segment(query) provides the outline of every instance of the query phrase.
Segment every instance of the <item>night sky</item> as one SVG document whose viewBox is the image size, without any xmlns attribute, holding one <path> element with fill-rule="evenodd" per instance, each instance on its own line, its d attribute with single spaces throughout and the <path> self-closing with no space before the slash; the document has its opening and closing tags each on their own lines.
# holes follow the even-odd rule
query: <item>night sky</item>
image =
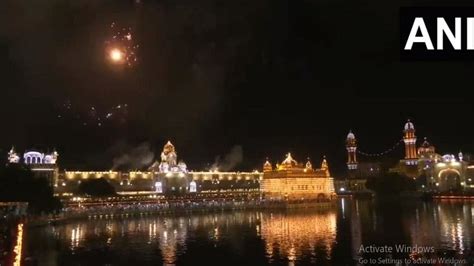
<svg viewBox="0 0 474 266">
<path fill-rule="evenodd" d="M 380 152 L 391 146 L 401 138 L 403 125 L 408 117 L 414 122 L 420 142 L 426 135 L 441 154 L 474 151 L 472 118 L 474 114 L 471 93 L 474 68 L 471 62 L 399 62 L 399 8 L 403 6 L 441 4 L 443 1 L 425 1 L 259 0 L 70 0 L 3 0 L 0 5 L 0 108 L 3 126 L 0 132 L 0 148 L 5 157 L 12 144 L 20 151 L 27 149 L 59 150 L 61 169 L 110 169 L 114 159 L 141 146 L 158 154 L 166 140 L 170 139 L 176 146 L 179 158 L 185 160 L 191 169 L 201 170 L 237 146 L 243 149 L 243 161 L 234 170 L 259 169 L 267 156 L 274 162 L 283 160 L 285 152 L 291 151 L 297 160 L 303 161 L 309 156 L 316 165 L 325 154 L 335 175 L 343 175 L 346 157 L 344 142 L 350 128 L 359 140 L 359 149 L 368 152 Z M 110 37 L 110 23 L 132 29 L 137 61 L 131 65 L 115 64 L 107 57 L 106 44 Z M 399 158 L 404 150 L 399 149 L 388 157 Z M 450 4 L 467 4 L 471 1 L 444 1 Z M 103 119 L 107 113 L 113 113 L 109 119 Z"/>
</svg>

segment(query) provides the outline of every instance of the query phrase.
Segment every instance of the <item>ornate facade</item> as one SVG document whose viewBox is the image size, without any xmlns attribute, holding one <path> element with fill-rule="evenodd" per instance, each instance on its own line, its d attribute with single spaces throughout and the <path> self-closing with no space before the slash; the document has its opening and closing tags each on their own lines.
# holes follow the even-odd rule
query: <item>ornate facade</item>
<svg viewBox="0 0 474 266">
<path fill-rule="evenodd" d="M 33 173 L 37 177 L 42 177 L 47 178 L 50 184 L 52 185 L 58 177 L 59 171 L 57 160 L 59 155 L 55 150 L 51 153 L 44 153 L 37 151 L 26 151 L 23 155 L 23 162 L 20 156 L 15 150 L 13 146 L 8 154 L 8 164 L 15 164 L 22 163 L 29 167 Z"/>
<path fill-rule="evenodd" d="M 88 179 L 103 178 L 107 180 L 115 189 L 120 194 L 145 194 L 172 195 L 182 195 L 198 193 L 203 194 L 219 194 L 252 193 L 259 193 L 260 184 L 263 174 L 257 171 L 251 172 L 230 172 L 208 171 L 189 171 L 186 165 L 183 161 L 179 161 L 175 147 L 169 140 L 164 146 L 159 161 L 154 162 L 146 171 L 132 171 L 128 172 L 112 171 L 67 171 L 60 173 L 58 178 L 55 183 L 55 190 L 58 195 L 69 195 L 74 194 L 81 182 Z"/>
<path fill-rule="evenodd" d="M 288 153 L 284 161 L 280 164 L 276 164 L 274 169 L 268 159 L 264 165 L 264 171 L 261 191 L 266 199 L 279 200 L 302 200 L 329 199 L 334 196 L 334 184 L 333 179 L 330 175 L 328 164 L 325 158 L 323 160 L 319 169 L 313 169 L 312 165 L 309 159 L 306 164 L 300 164 Z"/>
<path fill-rule="evenodd" d="M 164 146 L 160 157 L 162 162 L 155 162 L 148 170 L 153 173 L 154 181 L 153 185 L 156 193 L 175 194 L 193 193 L 197 191 L 196 184 L 188 173 L 186 164 L 182 161 L 177 164 L 177 154 L 174 146 L 169 140 Z"/>
<path fill-rule="evenodd" d="M 404 158 L 400 160 L 397 165 L 389 170 L 389 172 L 395 172 L 416 179 L 420 187 L 420 190 L 427 191 L 443 192 L 450 191 L 470 190 L 474 189 L 474 166 L 470 166 L 461 152 L 456 156 L 452 154 L 441 155 L 437 153 L 435 147 L 425 138 L 421 145 L 417 148 L 417 139 L 415 126 L 413 122 L 409 120 L 404 124 L 402 140 L 404 144 Z M 354 134 L 350 131 L 346 139 L 346 147 L 348 159 L 347 164 L 348 173 L 346 179 L 336 181 L 337 192 L 350 193 L 365 190 L 365 182 L 367 177 L 383 177 L 383 171 L 380 163 L 374 162 L 359 162 L 356 157 L 357 149 L 357 142 Z"/>
<path fill-rule="evenodd" d="M 436 152 L 435 146 L 428 142 L 427 137 L 417 149 L 416 143 L 415 126 L 409 119 L 404 127 L 403 134 L 403 140 L 405 144 L 405 158 L 401 160 L 397 166 L 390 171 L 400 173 L 418 180 L 421 185 L 421 190 L 444 192 L 451 191 L 459 191 L 474 188 L 474 184 L 471 177 L 474 175 L 470 170 L 469 162 L 464 161 L 463 153 L 459 152 L 457 156 L 450 154 L 441 155 Z"/>
</svg>

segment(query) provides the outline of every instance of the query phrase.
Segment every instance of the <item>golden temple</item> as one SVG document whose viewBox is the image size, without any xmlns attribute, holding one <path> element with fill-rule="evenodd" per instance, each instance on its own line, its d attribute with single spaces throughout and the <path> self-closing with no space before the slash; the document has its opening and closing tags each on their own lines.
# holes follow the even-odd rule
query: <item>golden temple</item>
<svg viewBox="0 0 474 266">
<path fill-rule="evenodd" d="M 330 175 L 328 163 L 324 157 L 320 169 L 314 169 L 309 159 L 305 164 L 299 163 L 288 153 L 284 161 L 280 164 L 276 164 L 275 169 L 267 159 L 263 167 L 262 191 L 266 199 L 277 200 L 326 200 L 334 197 L 334 183 L 333 179 Z"/>
</svg>

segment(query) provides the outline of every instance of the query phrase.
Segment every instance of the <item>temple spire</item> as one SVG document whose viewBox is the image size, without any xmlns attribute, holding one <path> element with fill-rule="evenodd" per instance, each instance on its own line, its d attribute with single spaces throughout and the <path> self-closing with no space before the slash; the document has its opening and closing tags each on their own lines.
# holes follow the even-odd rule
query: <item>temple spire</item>
<svg viewBox="0 0 474 266">
<path fill-rule="evenodd" d="M 326 159 L 326 157 L 324 154 L 323 159 L 321 165 L 321 170 L 325 171 L 326 172 L 326 176 L 328 177 L 330 176 L 329 167 L 328 163 Z"/>
<path fill-rule="evenodd" d="M 307 157 L 307 161 L 305 167 L 307 170 L 312 170 L 312 164 L 309 157 Z"/>
<path fill-rule="evenodd" d="M 266 157 L 266 160 L 263 166 L 263 171 L 265 172 L 272 171 L 273 169 L 272 165 L 269 161 L 269 159 L 270 158 Z"/>
</svg>

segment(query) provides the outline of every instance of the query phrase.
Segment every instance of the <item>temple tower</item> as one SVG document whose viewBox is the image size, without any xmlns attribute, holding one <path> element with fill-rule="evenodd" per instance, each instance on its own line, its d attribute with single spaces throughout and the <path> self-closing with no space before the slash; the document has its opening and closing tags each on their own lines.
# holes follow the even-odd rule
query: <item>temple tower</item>
<svg viewBox="0 0 474 266">
<path fill-rule="evenodd" d="M 417 163 L 417 154 L 416 143 L 417 137 L 416 139 L 414 124 L 409 120 L 408 120 L 404 127 L 404 133 L 403 140 L 405 144 L 405 158 L 407 165 L 416 165 Z"/>
<path fill-rule="evenodd" d="M 347 165 L 348 169 L 351 170 L 356 170 L 358 166 L 356 154 L 357 148 L 357 142 L 354 134 L 350 131 L 347 136 L 346 141 L 346 147 L 348 156 Z"/>
</svg>

